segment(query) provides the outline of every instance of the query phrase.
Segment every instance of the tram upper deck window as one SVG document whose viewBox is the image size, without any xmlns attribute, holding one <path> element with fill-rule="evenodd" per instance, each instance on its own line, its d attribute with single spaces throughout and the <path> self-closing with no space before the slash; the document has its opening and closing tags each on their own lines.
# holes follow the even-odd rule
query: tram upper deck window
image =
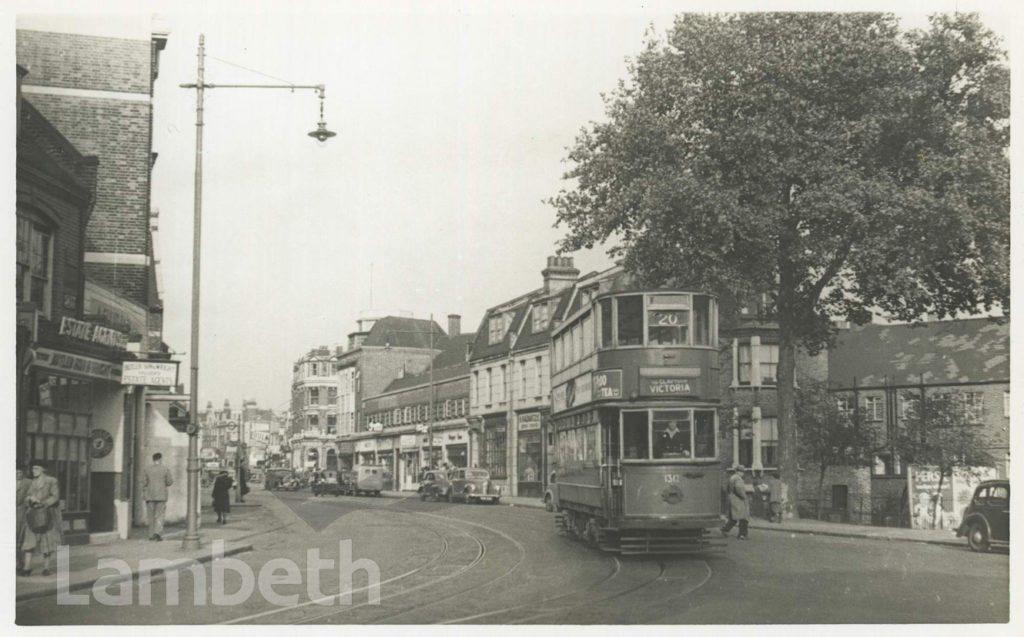
<svg viewBox="0 0 1024 637">
<path fill-rule="evenodd" d="M 604 298 L 599 301 L 600 311 L 600 323 L 601 327 L 600 342 L 600 347 L 611 347 L 613 343 L 613 329 L 612 306 L 613 299 L 609 298 Z"/>
<path fill-rule="evenodd" d="M 711 317 L 709 297 L 704 295 L 693 295 L 693 337 L 694 345 L 711 345 L 711 338 L 710 319 Z"/>
<path fill-rule="evenodd" d="M 643 341 L 643 296 L 622 296 L 617 298 L 618 322 L 618 338 L 617 345 L 622 346 L 641 345 Z"/>
<path fill-rule="evenodd" d="M 687 345 L 690 320 L 690 295 L 653 295 L 648 297 L 648 345 Z"/>
</svg>

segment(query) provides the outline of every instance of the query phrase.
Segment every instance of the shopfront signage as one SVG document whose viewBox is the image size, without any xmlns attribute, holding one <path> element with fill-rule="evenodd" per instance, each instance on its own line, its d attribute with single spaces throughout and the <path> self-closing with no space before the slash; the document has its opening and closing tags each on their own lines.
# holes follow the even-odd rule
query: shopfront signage
<svg viewBox="0 0 1024 637">
<path fill-rule="evenodd" d="M 166 361 L 124 361 L 122 365 L 122 385 L 140 385 L 162 387 L 173 387 L 177 385 L 178 375 L 178 363 Z"/>
<path fill-rule="evenodd" d="M 622 370 L 604 370 L 594 372 L 592 378 L 592 383 L 594 399 L 617 399 L 622 397 Z"/>
<path fill-rule="evenodd" d="M 58 333 L 63 336 L 94 343 L 122 350 L 126 349 L 128 341 L 128 335 L 113 329 L 67 317 L 62 317 Z"/>
<path fill-rule="evenodd" d="M 401 448 L 406 449 L 416 449 L 416 438 L 417 438 L 415 434 L 404 434 L 400 436 L 399 443 Z"/>
<path fill-rule="evenodd" d="M 666 395 L 670 396 L 683 395 L 691 395 L 697 393 L 697 383 L 698 379 L 694 378 L 671 377 L 665 378 L 643 378 L 642 376 L 640 390 L 642 395 Z"/>
<path fill-rule="evenodd" d="M 378 432 L 382 431 L 384 427 L 382 423 L 372 422 L 367 424 L 367 430 L 373 432 Z"/>
<path fill-rule="evenodd" d="M 394 447 L 394 438 L 381 438 L 377 440 L 377 447 L 376 447 L 378 451 L 391 451 Z"/>
<path fill-rule="evenodd" d="M 552 411 L 556 412 L 586 404 L 593 400 L 591 374 L 589 373 L 574 378 L 563 384 L 556 387 L 552 393 Z"/>
<path fill-rule="evenodd" d="M 89 357 L 61 352 L 47 348 L 40 347 L 35 349 L 35 356 L 32 362 L 36 366 L 54 371 L 74 373 L 83 376 L 109 381 L 119 382 L 121 378 L 121 365 Z"/>
<path fill-rule="evenodd" d="M 371 452 L 376 450 L 376 439 L 368 439 L 366 440 L 362 440 L 356 441 L 355 448 L 356 452 Z"/>
<path fill-rule="evenodd" d="M 518 430 L 520 431 L 539 430 L 541 425 L 541 413 L 529 413 L 519 415 L 518 420 Z"/>
<path fill-rule="evenodd" d="M 445 442 L 445 439 L 443 435 L 433 435 L 433 446 L 436 447 L 443 446 Z M 430 446 L 430 439 L 427 435 L 422 438 L 422 446 Z"/>
</svg>

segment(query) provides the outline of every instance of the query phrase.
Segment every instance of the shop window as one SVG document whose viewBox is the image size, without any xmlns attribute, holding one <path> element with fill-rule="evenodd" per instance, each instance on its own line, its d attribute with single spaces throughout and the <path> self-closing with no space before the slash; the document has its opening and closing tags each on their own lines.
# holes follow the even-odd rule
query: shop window
<svg viewBox="0 0 1024 637">
<path fill-rule="evenodd" d="M 686 295 L 656 295 L 648 297 L 648 307 L 647 320 L 649 345 L 688 345 L 688 337 L 690 317 L 690 297 Z"/>
<path fill-rule="evenodd" d="M 484 464 L 489 471 L 492 478 L 499 479 L 503 479 L 507 477 L 506 466 L 506 432 L 504 427 L 499 428 L 486 428 L 484 442 Z"/>
<path fill-rule="evenodd" d="M 625 296 L 617 298 L 618 322 L 618 346 L 626 346 L 642 345 L 643 337 L 643 296 Z"/>
</svg>

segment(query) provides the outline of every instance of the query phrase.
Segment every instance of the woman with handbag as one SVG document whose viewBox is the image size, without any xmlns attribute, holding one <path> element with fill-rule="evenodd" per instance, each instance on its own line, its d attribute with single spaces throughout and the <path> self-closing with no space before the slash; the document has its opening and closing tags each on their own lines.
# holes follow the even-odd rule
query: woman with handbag
<svg viewBox="0 0 1024 637">
<path fill-rule="evenodd" d="M 31 464 L 33 477 L 25 501 L 28 506 L 25 521 L 25 532 L 22 547 L 24 554 L 24 567 L 18 570 L 18 575 L 31 575 L 32 552 L 41 553 L 43 561 L 43 575 L 51 575 L 50 564 L 50 557 L 58 548 L 64 544 L 62 516 L 59 507 L 60 498 L 58 481 L 54 477 L 47 475 L 45 467 L 39 462 Z"/>
</svg>

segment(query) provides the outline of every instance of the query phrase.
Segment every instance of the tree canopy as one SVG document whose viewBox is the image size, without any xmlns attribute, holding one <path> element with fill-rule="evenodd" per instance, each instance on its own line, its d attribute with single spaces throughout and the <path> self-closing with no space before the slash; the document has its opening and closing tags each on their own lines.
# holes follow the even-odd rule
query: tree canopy
<svg viewBox="0 0 1024 637">
<path fill-rule="evenodd" d="M 585 127 L 568 153 L 567 187 L 550 200 L 567 232 L 559 247 L 565 252 L 608 243 L 611 256 L 651 285 L 673 282 L 720 292 L 768 294 L 779 328 L 779 441 L 783 480 L 795 483 L 796 441 L 792 420 L 795 347 L 800 343 L 811 353 L 830 344 L 835 318 L 865 323 L 875 309 L 908 321 L 929 313 L 945 317 L 999 306 L 1009 312 L 1009 75 L 1000 43 L 974 14 L 931 16 L 928 30 L 904 32 L 893 15 L 866 13 L 752 13 L 723 15 L 683 14 L 663 40 L 651 37 L 615 91 L 606 97 L 606 120 Z"/>
<path fill-rule="evenodd" d="M 839 317 L 865 322 L 874 307 L 908 320 L 927 312 L 948 315 L 1009 304 L 1009 78 L 1004 53 L 976 16 L 962 14 L 933 16 L 930 31 L 902 33 L 894 16 L 881 14 L 757 14 L 679 16 L 664 42 L 652 38 L 630 68 L 631 77 L 606 99 L 608 120 L 583 130 L 569 153 L 571 185 L 551 200 L 568 232 L 560 247 L 567 252 L 612 240 L 611 253 L 644 279 L 659 282 L 680 280 L 718 290 L 769 292 L 781 303 L 786 291 L 801 341 L 813 349 L 828 342 L 830 320 Z"/>
</svg>

